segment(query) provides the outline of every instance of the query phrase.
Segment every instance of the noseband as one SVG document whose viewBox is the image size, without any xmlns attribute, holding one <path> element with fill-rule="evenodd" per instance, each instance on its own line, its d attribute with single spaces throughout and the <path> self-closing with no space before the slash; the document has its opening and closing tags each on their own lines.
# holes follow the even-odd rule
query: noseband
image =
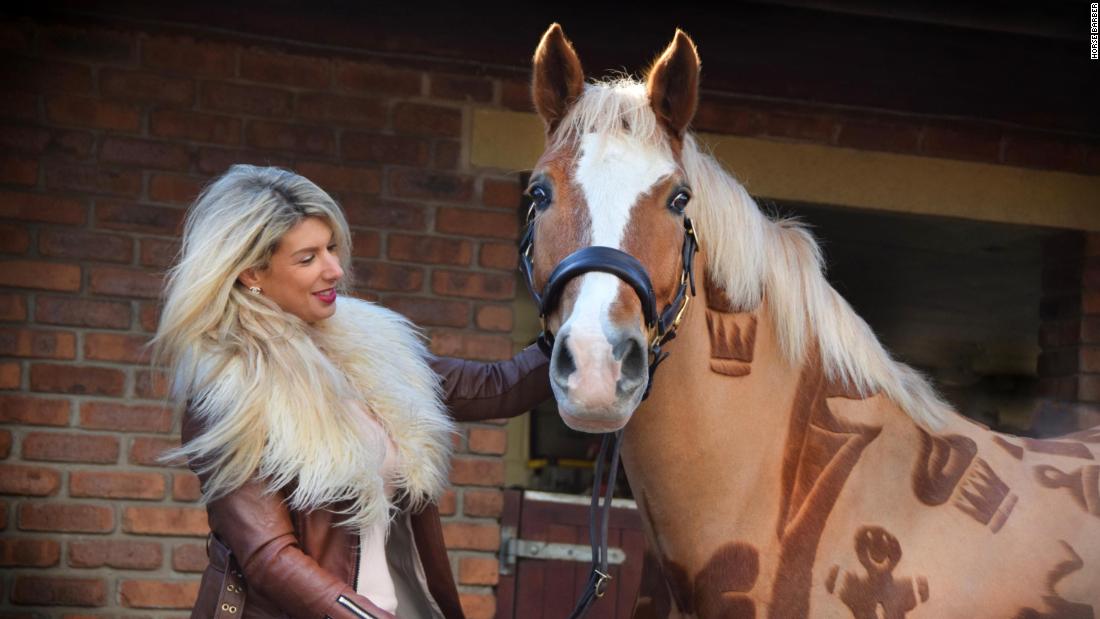
<svg viewBox="0 0 1100 619">
<path fill-rule="evenodd" d="M 650 277 L 642 264 L 634 257 L 618 249 L 602 246 L 591 246 L 580 249 L 567 256 L 552 271 L 541 293 L 534 288 L 532 255 L 534 232 L 533 207 L 528 212 L 526 231 L 520 244 L 520 268 L 529 291 L 539 309 L 542 330 L 536 342 L 549 358 L 552 351 L 555 336 L 546 324 L 547 316 L 557 308 L 566 285 L 575 278 L 588 272 L 604 272 L 615 276 L 632 287 L 640 300 L 647 331 L 649 350 L 648 381 L 642 399 L 648 398 L 656 368 L 668 355 L 661 347 L 674 337 L 690 300 L 696 293 L 693 269 L 694 254 L 699 250 L 698 239 L 690 218 L 683 216 L 684 237 L 682 248 L 682 268 L 678 290 L 672 301 L 658 314 L 656 297 Z M 592 556 L 592 568 L 587 584 L 569 619 L 577 619 L 583 616 L 597 599 L 603 596 L 611 576 L 608 566 L 608 531 L 611 502 L 616 482 L 622 430 L 614 433 L 607 487 L 601 506 L 599 489 L 604 464 L 613 434 L 604 434 L 595 466 L 595 476 L 590 508 L 589 531 Z"/>
<path fill-rule="evenodd" d="M 657 366 L 666 358 L 668 353 L 662 351 L 662 346 L 673 339 L 690 300 L 696 293 L 693 266 L 694 255 L 698 250 L 699 244 L 691 219 L 683 216 L 684 239 L 682 246 L 682 268 L 678 290 L 672 301 L 658 315 L 656 297 L 651 280 L 644 266 L 634 257 L 616 248 L 601 246 L 584 247 L 570 254 L 554 268 L 541 292 L 535 288 L 531 255 L 534 241 L 533 208 L 528 213 L 526 230 L 519 247 L 520 257 L 519 266 L 531 295 L 538 307 L 542 330 L 536 342 L 548 357 L 551 353 L 554 342 L 554 334 L 546 325 L 547 316 L 557 308 L 566 285 L 578 276 L 591 272 L 601 272 L 614 275 L 632 288 L 640 300 L 647 331 L 649 359 L 649 377 L 643 399 L 647 398 Z"/>
</svg>

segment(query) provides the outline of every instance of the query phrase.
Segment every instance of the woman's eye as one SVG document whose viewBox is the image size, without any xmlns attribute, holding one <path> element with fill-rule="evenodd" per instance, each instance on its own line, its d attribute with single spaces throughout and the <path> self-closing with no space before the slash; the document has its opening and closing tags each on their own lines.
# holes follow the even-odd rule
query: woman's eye
<svg viewBox="0 0 1100 619">
<path fill-rule="evenodd" d="M 551 200 L 549 192 L 542 185 L 537 185 L 529 190 L 528 194 L 532 202 L 532 204 L 538 211 L 544 209 L 550 205 Z"/>
<path fill-rule="evenodd" d="M 302 264 L 310 264 L 313 260 L 314 256 L 313 255 L 309 255 L 304 258 L 301 261 Z"/>
<path fill-rule="evenodd" d="M 681 213 L 684 211 L 691 198 L 690 192 L 681 190 L 675 195 L 669 203 L 669 207 L 675 211 Z"/>
</svg>

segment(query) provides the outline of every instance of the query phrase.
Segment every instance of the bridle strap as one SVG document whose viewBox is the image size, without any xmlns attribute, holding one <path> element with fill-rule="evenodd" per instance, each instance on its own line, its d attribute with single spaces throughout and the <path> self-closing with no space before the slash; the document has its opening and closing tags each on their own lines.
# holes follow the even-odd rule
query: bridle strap
<svg viewBox="0 0 1100 619">
<path fill-rule="evenodd" d="M 585 587 L 569 619 L 578 619 L 584 616 L 595 601 L 605 594 L 608 581 L 612 580 L 608 563 L 608 534 L 610 514 L 617 477 L 619 458 L 623 431 L 619 431 L 602 435 L 600 451 L 596 461 L 589 515 L 589 534 L 592 556 L 592 569 Z M 603 476 L 603 467 L 609 446 L 611 446 L 611 459 L 606 489 L 602 496 L 603 504 L 598 504 L 601 497 L 599 489 Z"/>
</svg>

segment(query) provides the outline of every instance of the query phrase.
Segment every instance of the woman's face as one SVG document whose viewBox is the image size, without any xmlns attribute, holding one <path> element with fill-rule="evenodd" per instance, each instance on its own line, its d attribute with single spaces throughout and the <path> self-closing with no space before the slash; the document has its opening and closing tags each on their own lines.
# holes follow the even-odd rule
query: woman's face
<svg viewBox="0 0 1100 619">
<path fill-rule="evenodd" d="M 283 310 L 296 316 L 309 324 L 332 316 L 335 311 L 336 292 L 334 288 L 344 274 L 337 254 L 331 227 L 323 220 L 316 217 L 307 217 L 290 229 L 280 240 L 268 266 L 262 270 L 249 269 L 241 274 L 240 280 L 246 287 L 259 286 L 262 290 L 262 294 L 277 303 Z"/>
</svg>

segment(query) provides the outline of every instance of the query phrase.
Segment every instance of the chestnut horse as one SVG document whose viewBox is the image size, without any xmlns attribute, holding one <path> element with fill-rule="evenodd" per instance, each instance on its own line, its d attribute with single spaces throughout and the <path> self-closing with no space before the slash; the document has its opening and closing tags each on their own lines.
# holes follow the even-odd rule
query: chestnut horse
<svg viewBox="0 0 1100 619">
<path fill-rule="evenodd" d="M 656 335 L 637 287 L 608 272 L 582 272 L 565 284 L 545 323 L 554 338 L 550 376 L 564 423 L 589 433 L 624 429 L 622 459 L 644 521 L 651 558 L 635 614 L 644 617 L 1094 617 L 1100 604 L 1100 427 L 1050 441 L 999 435 L 952 412 L 920 375 L 889 356 L 867 325 L 823 278 L 819 249 L 809 233 L 796 223 L 765 218 L 745 189 L 699 146 L 687 128 L 696 110 L 700 64 L 693 42 L 680 30 L 640 83 L 631 79 L 586 84 L 580 60 L 557 24 L 545 33 L 534 56 L 532 97 L 547 129 L 547 147 L 531 175 L 533 288 L 539 291 L 559 263 L 579 249 L 597 245 L 630 255 L 648 273 L 658 307 L 674 305 L 684 263 L 685 216 L 693 220 L 702 248 L 694 267 L 699 296 L 688 306 L 647 399 L 649 345 Z"/>
</svg>

